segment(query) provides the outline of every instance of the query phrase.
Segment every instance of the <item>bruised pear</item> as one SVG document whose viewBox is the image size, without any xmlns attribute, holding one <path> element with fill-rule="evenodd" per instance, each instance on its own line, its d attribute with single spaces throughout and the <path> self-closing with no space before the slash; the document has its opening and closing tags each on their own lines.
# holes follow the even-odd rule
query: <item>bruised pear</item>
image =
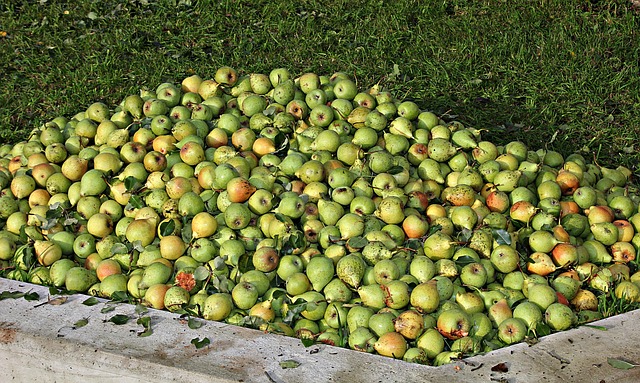
<svg viewBox="0 0 640 383">
<path fill-rule="evenodd" d="M 339 259 L 336 265 L 336 273 L 339 278 L 349 285 L 355 288 L 358 288 L 364 275 L 366 265 L 364 261 L 360 256 L 353 254 L 349 254 Z"/>
</svg>

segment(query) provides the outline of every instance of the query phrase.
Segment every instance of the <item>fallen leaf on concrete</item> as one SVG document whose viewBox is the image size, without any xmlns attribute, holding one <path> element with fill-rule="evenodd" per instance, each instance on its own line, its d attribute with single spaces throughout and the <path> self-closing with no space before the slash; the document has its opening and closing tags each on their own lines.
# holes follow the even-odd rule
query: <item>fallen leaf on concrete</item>
<svg viewBox="0 0 640 383">
<path fill-rule="evenodd" d="M 618 369 L 622 369 L 626 370 L 631 369 L 638 366 L 638 365 L 631 363 L 621 359 L 609 358 L 608 357 L 607 361 L 611 366 Z"/>
<path fill-rule="evenodd" d="M 282 361 L 279 363 L 281 368 L 285 369 L 290 368 L 297 368 L 301 363 L 294 360 L 284 360 L 286 361 Z"/>
<path fill-rule="evenodd" d="M 491 371 L 505 373 L 509 371 L 509 369 L 506 363 L 499 363 L 491 368 Z"/>
</svg>

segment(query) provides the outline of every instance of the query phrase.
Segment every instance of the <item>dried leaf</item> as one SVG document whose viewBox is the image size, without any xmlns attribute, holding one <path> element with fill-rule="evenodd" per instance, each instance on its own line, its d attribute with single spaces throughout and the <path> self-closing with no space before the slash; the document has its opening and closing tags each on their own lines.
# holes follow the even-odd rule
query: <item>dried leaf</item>
<svg viewBox="0 0 640 383">
<path fill-rule="evenodd" d="M 491 371 L 505 373 L 509 371 L 509 369 L 506 363 L 499 363 L 491 368 Z"/>
<path fill-rule="evenodd" d="M 51 305 L 61 305 L 67 302 L 68 297 L 64 296 L 62 297 L 60 297 L 48 300 L 47 303 Z"/>
</svg>

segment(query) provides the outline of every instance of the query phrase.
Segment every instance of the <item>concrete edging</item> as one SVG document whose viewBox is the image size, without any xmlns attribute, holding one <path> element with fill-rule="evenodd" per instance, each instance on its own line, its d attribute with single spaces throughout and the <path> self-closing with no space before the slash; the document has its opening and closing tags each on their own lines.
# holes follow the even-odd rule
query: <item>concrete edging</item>
<svg viewBox="0 0 640 383">
<path fill-rule="evenodd" d="M 153 335 L 146 337 L 136 335 L 144 328 L 136 322 L 135 306 L 119 303 L 113 312 L 100 313 L 106 301 L 91 307 L 81 304 L 88 296 L 72 295 L 61 305 L 47 305 L 48 287 L 0 278 L 0 291 L 37 292 L 41 300 L 10 299 L 0 300 L 0 362 L 5 376 L 14 382 L 132 382 L 306 382 L 429 382 L 433 381 L 462 382 L 555 382 L 636 382 L 640 381 L 640 368 L 617 369 L 607 364 L 607 357 L 622 358 L 636 364 L 640 362 L 637 351 L 640 347 L 640 310 L 598 321 L 594 325 L 606 327 L 606 331 L 588 327 L 582 327 L 544 337 L 533 347 L 523 343 L 441 367 L 430 367 L 324 345 L 304 347 L 298 339 L 269 334 L 256 330 L 207 321 L 198 330 L 190 329 L 180 316 L 167 311 L 149 310 Z M 125 314 L 133 317 L 126 325 L 116 325 L 107 320 L 116 314 Z M 190 343 L 192 339 L 210 338 L 211 345 L 199 349 Z M 295 368 L 281 368 L 280 361 L 293 360 L 301 364 Z M 508 372 L 492 371 L 492 367 L 505 363 Z M 82 319 L 88 319 L 87 325 L 74 329 L 73 324 Z"/>
</svg>

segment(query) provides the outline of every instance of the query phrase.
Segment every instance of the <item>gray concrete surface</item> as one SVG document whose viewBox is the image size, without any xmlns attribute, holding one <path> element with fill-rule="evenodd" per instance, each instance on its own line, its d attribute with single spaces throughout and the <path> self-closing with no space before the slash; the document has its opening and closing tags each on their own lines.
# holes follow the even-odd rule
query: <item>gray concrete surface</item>
<svg viewBox="0 0 640 383">
<path fill-rule="evenodd" d="M 198 329 L 192 329 L 177 315 L 164 311 L 150 310 L 146 315 L 151 317 L 153 334 L 147 337 L 137 336 L 144 328 L 136 322 L 135 306 L 118 303 L 114 311 L 101 314 L 104 302 L 92 307 L 81 304 L 88 296 L 72 295 L 61 305 L 47 304 L 48 288 L 0 278 L 0 292 L 8 291 L 37 292 L 41 300 L 9 299 L 0 300 L 0 363 L 3 382 L 151 382 L 303 382 L 307 383 L 344 382 L 569 382 L 640 382 L 640 367 L 627 370 L 612 368 L 606 358 L 621 358 L 640 364 L 640 330 L 640 311 L 634 312 L 600 321 L 593 324 L 606 327 L 607 331 L 584 327 L 544 337 L 535 345 L 520 344 L 441 367 L 430 367 L 324 345 L 304 347 L 299 340 L 215 322 L 206 322 Z M 128 315 L 133 318 L 125 325 L 115 325 L 107 320 L 116 314 Z M 210 346 L 198 349 L 190 342 L 193 338 L 211 340 Z M 280 362 L 294 360 L 300 364 L 295 368 L 282 368 Z M 86 318 L 88 324 L 74 329 L 74 323 Z M 508 371 L 491 371 L 502 362 Z"/>
</svg>

